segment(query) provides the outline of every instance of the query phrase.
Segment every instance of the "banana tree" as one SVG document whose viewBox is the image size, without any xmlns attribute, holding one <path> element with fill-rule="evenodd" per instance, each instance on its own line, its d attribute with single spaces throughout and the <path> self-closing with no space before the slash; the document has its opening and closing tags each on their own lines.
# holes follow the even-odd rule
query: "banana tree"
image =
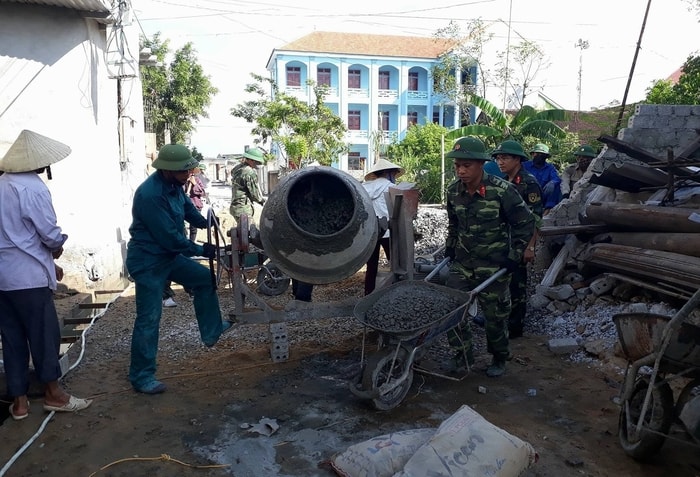
<svg viewBox="0 0 700 477">
<path fill-rule="evenodd" d="M 445 140 L 454 140 L 466 136 L 475 136 L 481 138 L 487 146 L 495 146 L 505 139 L 512 139 L 522 142 L 526 138 L 535 138 L 539 141 L 551 143 L 566 137 L 567 132 L 553 121 L 566 121 L 568 115 L 565 110 L 557 109 L 551 109 L 539 111 L 530 106 L 524 106 L 514 115 L 505 114 L 498 108 L 487 100 L 477 95 L 471 94 L 469 98 L 470 103 L 482 110 L 486 118 L 486 124 L 475 124 L 452 130 L 445 136 Z"/>
</svg>

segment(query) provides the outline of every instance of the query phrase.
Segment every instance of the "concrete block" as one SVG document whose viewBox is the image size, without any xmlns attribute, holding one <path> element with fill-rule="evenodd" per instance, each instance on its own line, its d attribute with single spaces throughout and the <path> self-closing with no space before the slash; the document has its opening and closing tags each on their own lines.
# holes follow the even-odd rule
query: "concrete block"
<svg viewBox="0 0 700 477">
<path fill-rule="evenodd" d="M 289 360 L 289 347 L 286 343 L 285 345 L 278 343 L 271 343 L 271 357 L 273 362 L 281 362 Z"/>
<path fill-rule="evenodd" d="M 590 288 L 594 295 L 599 296 L 607 293 L 611 291 L 614 287 L 616 283 L 616 280 L 608 276 L 607 276 L 596 279 L 592 282 L 589 288 Z"/>
<path fill-rule="evenodd" d="M 550 351 L 556 354 L 568 354 L 578 350 L 579 346 L 578 342 L 573 338 L 555 338 L 548 341 L 548 347 Z"/>
<path fill-rule="evenodd" d="M 272 342 L 287 342 L 288 335 L 287 332 L 287 323 L 271 323 L 270 326 L 270 337 Z"/>
<path fill-rule="evenodd" d="M 691 114 L 692 107 L 689 105 L 675 105 L 674 110 L 675 116 L 690 116 Z"/>
<path fill-rule="evenodd" d="M 542 287 L 541 292 L 544 296 L 552 300 L 562 301 L 570 298 L 575 295 L 575 290 L 570 284 L 566 284 L 549 287 Z"/>
<path fill-rule="evenodd" d="M 674 113 L 674 106 L 672 105 L 656 105 L 657 109 L 657 114 L 660 116 L 672 116 Z"/>
</svg>

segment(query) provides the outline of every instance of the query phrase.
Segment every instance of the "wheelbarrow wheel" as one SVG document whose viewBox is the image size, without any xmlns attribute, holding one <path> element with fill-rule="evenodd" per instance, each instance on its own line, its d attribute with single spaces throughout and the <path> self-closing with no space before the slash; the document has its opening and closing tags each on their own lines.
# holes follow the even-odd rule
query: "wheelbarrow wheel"
<svg viewBox="0 0 700 477">
<path fill-rule="evenodd" d="M 262 293 L 269 296 L 277 296 L 285 292 L 288 288 L 291 280 L 274 264 L 269 262 L 260 268 L 258 272 L 256 282 L 259 290 Z"/>
<path fill-rule="evenodd" d="M 368 357 L 362 378 L 362 386 L 364 390 L 378 391 L 381 386 L 393 380 L 400 378 L 408 364 L 408 353 L 404 348 L 400 348 L 394 360 L 395 350 L 387 348 Z M 395 388 L 388 392 L 372 399 L 373 406 L 378 410 L 389 410 L 394 408 L 400 404 L 409 392 L 413 379 L 413 370 L 410 368 L 406 379 Z"/>
<path fill-rule="evenodd" d="M 663 383 L 653 388 L 645 419 L 644 420 L 640 432 L 635 435 L 634 431 L 641 413 L 649 383 L 648 377 L 637 378 L 631 397 L 627 403 L 623 401 L 619 421 L 619 440 L 625 453 L 637 460 L 643 461 L 658 452 L 664 443 L 674 418 L 674 399 L 672 390 L 668 383 Z M 626 407 L 629 406 L 629 422 L 627 416 Z"/>
</svg>

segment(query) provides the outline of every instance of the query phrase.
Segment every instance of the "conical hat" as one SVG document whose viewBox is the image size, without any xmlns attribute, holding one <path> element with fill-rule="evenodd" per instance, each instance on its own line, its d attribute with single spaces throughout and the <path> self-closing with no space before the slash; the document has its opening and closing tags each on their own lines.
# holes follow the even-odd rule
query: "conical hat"
<svg viewBox="0 0 700 477">
<path fill-rule="evenodd" d="M 404 171 L 402 167 L 387 160 L 382 158 L 378 159 L 372 167 L 365 176 L 365 180 L 368 180 L 374 173 L 385 170 L 390 170 L 394 169 L 398 170 L 397 176 L 402 175 Z"/>
<path fill-rule="evenodd" d="M 29 130 L 23 130 L 7 151 L 5 155 L 0 161 L 0 170 L 10 173 L 25 172 L 32 171 L 46 167 L 59 161 L 68 156 L 71 152 L 71 148 L 65 144 Z"/>
</svg>

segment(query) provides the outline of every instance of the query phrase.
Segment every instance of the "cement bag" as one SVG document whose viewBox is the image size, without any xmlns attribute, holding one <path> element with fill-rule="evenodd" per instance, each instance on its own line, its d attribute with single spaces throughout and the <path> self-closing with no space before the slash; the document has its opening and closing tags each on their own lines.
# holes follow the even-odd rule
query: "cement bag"
<svg viewBox="0 0 700 477">
<path fill-rule="evenodd" d="M 516 477 L 536 461 L 538 456 L 530 444 L 512 435 L 489 422 L 471 408 L 465 405 L 449 418 L 442 423 L 431 439 L 422 446 L 408 461 L 401 472 L 396 473 L 394 477 L 436 477 L 440 476 L 459 477 Z"/>
<path fill-rule="evenodd" d="M 338 475 L 345 477 L 391 477 L 397 472 L 401 471 L 406 463 L 420 447 L 424 445 L 435 433 L 435 428 L 408 430 L 379 436 L 351 446 L 344 452 L 332 458 L 331 465 Z"/>
</svg>

